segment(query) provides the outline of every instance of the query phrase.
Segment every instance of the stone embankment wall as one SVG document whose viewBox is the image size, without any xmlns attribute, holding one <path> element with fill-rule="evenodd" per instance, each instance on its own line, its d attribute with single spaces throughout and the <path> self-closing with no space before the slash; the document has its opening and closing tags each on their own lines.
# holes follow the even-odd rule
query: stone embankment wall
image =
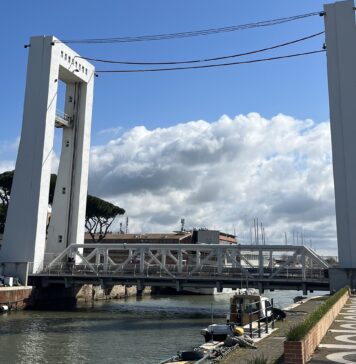
<svg viewBox="0 0 356 364">
<path fill-rule="evenodd" d="M 22 309 L 27 307 L 37 309 L 45 309 L 49 307 L 59 307 L 63 308 L 70 307 L 74 307 L 76 303 L 76 299 L 82 299 L 86 301 L 105 299 L 118 299 L 138 295 L 136 286 L 130 286 L 116 285 L 110 290 L 103 289 L 99 286 L 87 285 L 83 285 L 80 289 L 76 288 L 51 287 L 37 289 L 30 286 L 8 287 L 0 287 L 0 305 L 6 305 L 10 307 L 10 309 Z M 139 292 L 139 294 L 150 294 L 150 287 L 146 287 L 143 292 Z"/>
<path fill-rule="evenodd" d="M 132 287 L 121 285 L 116 285 L 111 289 L 104 289 L 100 286 L 90 285 L 92 284 L 87 284 L 82 286 L 77 295 L 77 299 L 81 299 L 87 301 L 93 300 L 110 299 L 119 299 L 123 298 L 137 295 L 137 291 L 136 286 L 130 286 Z M 143 292 L 144 295 L 150 293 L 150 288 L 146 287 Z"/>
<path fill-rule="evenodd" d="M 12 309 L 20 309 L 25 308 L 28 302 L 30 296 L 32 292 L 32 287 L 28 286 L 27 287 L 23 286 L 18 286 L 14 287 L 0 287 L 0 305 L 8 305 Z"/>
<path fill-rule="evenodd" d="M 299 341 L 285 341 L 284 346 L 284 364 L 304 364 L 310 359 L 316 348 L 320 343 L 323 338 L 331 325 L 340 312 L 343 307 L 347 301 L 349 297 L 349 292 L 346 292 L 330 309 L 324 316 L 309 332 L 303 340 Z"/>
</svg>

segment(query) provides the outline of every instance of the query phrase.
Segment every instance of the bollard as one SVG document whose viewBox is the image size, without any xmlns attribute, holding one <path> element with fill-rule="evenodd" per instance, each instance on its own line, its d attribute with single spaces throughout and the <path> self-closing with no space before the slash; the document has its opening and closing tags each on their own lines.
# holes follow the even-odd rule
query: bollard
<svg viewBox="0 0 356 364">
<path fill-rule="evenodd" d="M 261 338 L 261 312 L 259 308 L 258 313 L 258 337 Z"/>
<path fill-rule="evenodd" d="M 266 330 L 266 334 L 268 334 L 268 311 L 266 306 L 265 309 L 265 320 Z"/>
<path fill-rule="evenodd" d="M 272 309 L 272 331 L 275 327 L 275 322 L 274 307 L 274 300 L 272 297 L 271 301 Z"/>
<path fill-rule="evenodd" d="M 251 313 L 249 313 L 249 324 L 250 334 L 250 338 L 253 338 L 252 325 L 252 320 Z"/>
</svg>

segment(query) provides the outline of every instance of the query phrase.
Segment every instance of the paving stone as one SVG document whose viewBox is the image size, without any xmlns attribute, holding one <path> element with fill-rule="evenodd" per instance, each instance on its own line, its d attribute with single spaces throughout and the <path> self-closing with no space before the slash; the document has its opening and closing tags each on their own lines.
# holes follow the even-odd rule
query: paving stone
<svg viewBox="0 0 356 364">
<path fill-rule="evenodd" d="M 345 305 L 336 319 L 333 323 L 317 349 L 314 353 L 309 363 L 313 364 L 342 363 L 356 363 L 356 302 L 355 298 L 350 298 Z"/>
</svg>

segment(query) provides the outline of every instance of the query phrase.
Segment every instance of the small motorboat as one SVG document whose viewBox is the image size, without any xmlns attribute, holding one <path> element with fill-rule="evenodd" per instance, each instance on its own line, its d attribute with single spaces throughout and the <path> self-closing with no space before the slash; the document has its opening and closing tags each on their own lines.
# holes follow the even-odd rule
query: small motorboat
<svg viewBox="0 0 356 364">
<path fill-rule="evenodd" d="M 250 321 L 263 320 L 267 318 L 272 319 L 273 317 L 273 308 L 270 300 L 266 297 L 262 296 L 256 292 L 247 291 L 243 293 L 236 294 L 230 298 L 230 321 L 234 323 L 239 325 L 244 326 L 250 323 Z"/>
<path fill-rule="evenodd" d="M 267 317 L 267 321 L 284 319 L 286 317 L 286 313 L 281 309 L 274 307 L 270 299 L 266 297 L 259 294 L 258 290 L 250 289 L 236 294 L 230 298 L 230 321 L 238 325 L 243 326 L 250 324 L 250 321 L 265 321 Z"/>
<path fill-rule="evenodd" d="M 245 333 L 243 328 L 229 322 L 225 324 L 212 324 L 210 325 L 206 328 L 201 330 L 201 335 L 203 335 L 205 339 L 205 342 L 216 341 L 220 342 L 225 341 L 228 336 L 232 337 L 237 336 L 241 336 Z"/>
<path fill-rule="evenodd" d="M 9 311 L 9 306 L 7 305 L 0 304 L 0 312 L 5 312 Z"/>
</svg>

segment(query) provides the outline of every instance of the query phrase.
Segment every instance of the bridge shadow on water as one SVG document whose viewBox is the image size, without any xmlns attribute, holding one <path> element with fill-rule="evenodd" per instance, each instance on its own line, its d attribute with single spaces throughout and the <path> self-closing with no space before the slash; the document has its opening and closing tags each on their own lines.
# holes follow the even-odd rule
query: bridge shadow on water
<svg viewBox="0 0 356 364">
<path fill-rule="evenodd" d="M 7 314 L 2 317 L 0 328 L 0 336 L 6 336 L 35 333 L 58 334 L 94 333 L 107 332 L 117 333 L 124 332 L 142 332 L 147 330 L 159 331 L 163 329 L 176 330 L 183 333 L 185 329 L 197 327 L 197 332 L 206 325 L 211 322 L 211 312 L 205 308 L 199 311 L 182 308 L 181 312 L 179 308 L 173 309 L 162 307 L 155 307 L 154 311 L 146 307 L 142 307 L 138 310 L 137 307 L 115 309 L 113 309 L 81 308 L 69 311 L 31 311 L 15 312 Z M 214 316 L 218 322 L 224 322 L 225 312 L 215 312 Z"/>
</svg>

